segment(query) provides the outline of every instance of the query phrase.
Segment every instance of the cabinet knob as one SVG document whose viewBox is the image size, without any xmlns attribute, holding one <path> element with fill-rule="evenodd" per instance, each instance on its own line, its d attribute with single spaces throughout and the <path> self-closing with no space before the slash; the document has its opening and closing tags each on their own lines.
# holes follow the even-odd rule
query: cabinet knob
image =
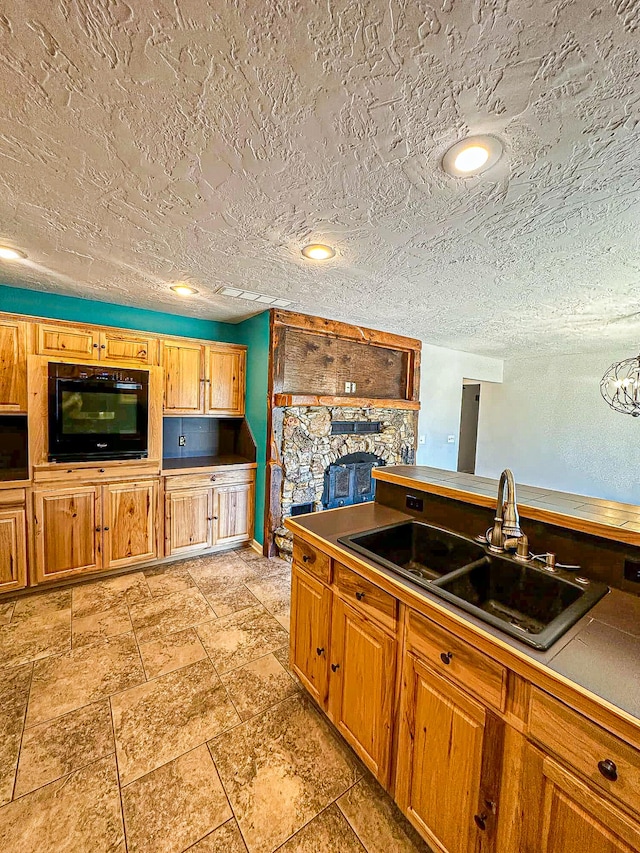
<svg viewBox="0 0 640 853">
<path fill-rule="evenodd" d="M 99 526 L 95 528 L 96 533 L 101 531 L 101 529 Z"/>
<path fill-rule="evenodd" d="M 483 813 L 478 815 L 478 814 L 474 815 L 474 821 L 477 827 L 482 831 L 486 830 L 486 826 L 487 814 Z"/>
<path fill-rule="evenodd" d="M 618 777 L 616 764 L 610 759 L 606 759 L 598 762 L 598 768 L 602 775 L 607 779 L 611 781 L 616 781 Z"/>
<path fill-rule="evenodd" d="M 356 597 L 358 601 L 362 601 L 364 599 L 365 595 L 365 593 L 361 591 L 357 591 L 355 594 Z"/>
<path fill-rule="evenodd" d="M 106 345 L 102 344 L 99 348 L 103 350 L 106 349 Z"/>
<path fill-rule="evenodd" d="M 320 647 L 319 646 L 316 650 L 318 656 L 320 656 L 324 654 L 325 649 Z"/>
<path fill-rule="evenodd" d="M 331 664 L 331 668 L 334 673 L 340 668 L 340 665 L 338 664 Z"/>
<path fill-rule="evenodd" d="M 213 520 L 218 520 L 218 516 L 213 516 Z"/>
<path fill-rule="evenodd" d="M 92 347 L 97 349 L 99 345 L 96 343 L 95 343 L 92 345 L 94 346 Z"/>
<path fill-rule="evenodd" d="M 109 531 L 110 528 L 108 526 L 104 526 L 106 527 L 103 527 L 104 532 L 105 531 Z"/>
<path fill-rule="evenodd" d="M 212 475 L 210 479 L 212 483 L 216 481 L 216 475 Z"/>
<path fill-rule="evenodd" d="M 99 473 L 105 473 L 105 469 L 104 468 L 100 468 L 102 469 L 99 469 Z"/>
<path fill-rule="evenodd" d="M 306 563 L 310 562 L 311 558 L 310 555 L 305 554 L 302 558 L 304 563 Z"/>
<path fill-rule="evenodd" d="M 453 653 L 449 652 L 442 652 L 440 655 L 440 659 L 444 664 L 449 665 L 453 656 Z"/>
</svg>

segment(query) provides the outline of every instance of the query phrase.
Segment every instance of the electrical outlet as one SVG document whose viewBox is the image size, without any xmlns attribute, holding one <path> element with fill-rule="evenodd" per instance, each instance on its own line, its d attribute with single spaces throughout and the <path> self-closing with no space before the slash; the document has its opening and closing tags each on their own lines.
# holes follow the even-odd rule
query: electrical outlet
<svg viewBox="0 0 640 853">
<path fill-rule="evenodd" d="M 454 444 L 455 442 L 455 435 L 448 435 L 447 439 L 447 443 L 450 444 Z"/>
<path fill-rule="evenodd" d="M 406 508 L 415 510 L 421 512 L 423 511 L 424 502 L 422 498 L 410 495 L 406 495 Z"/>
<path fill-rule="evenodd" d="M 180 447 L 185 446 L 186 442 L 186 436 L 182 435 L 180 435 L 178 439 L 178 443 Z"/>
<path fill-rule="evenodd" d="M 351 384 L 351 391 L 354 392 L 356 391 L 356 384 L 357 383 L 353 382 Z"/>
<path fill-rule="evenodd" d="M 345 382 L 345 391 L 346 393 L 350 393 L 351 391 L 351 383 L 349 382 Z"/>
</svg>

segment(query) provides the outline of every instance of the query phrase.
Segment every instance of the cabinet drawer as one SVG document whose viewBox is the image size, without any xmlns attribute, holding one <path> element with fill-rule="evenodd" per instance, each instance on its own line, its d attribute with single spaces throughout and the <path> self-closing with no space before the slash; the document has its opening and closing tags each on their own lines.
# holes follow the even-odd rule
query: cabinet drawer
<svg viewBox="0 0 640 853">
<path fill-rule="evenodd" d="M 385 592 L 346 567 L 336 563 L 334 577 L 334 582 L 340 593 L 354 607 L 375 620 L 395 633 L 397 617 L 397 599 Z"/>
<path fill-rule="evenodd" d="M 186 489 L 196 487 L 233 485 L 247 483 L 252 483 L 254 476 L 253 469 L 245 469 L 241 470 L 224 472 L 206 472 L 194 474 L 174 475 L 166 475 L 165 480 L 165 491 L 172 491 L 178 489 Z"/>
<path fill-rule="evenodd" d="M 621 803 L 637 812 L 640 801 L 640 752 L 557 700 L 533 686 L 529 707 L 529 734 L 547 749 L 566 761 L 570 766 L 589 779 L 592 784 L 607 792 Z"/>
<path fill-rule="evenodd" d="M 150 460 L 139 460 L 116 465 L 106 462 L 101 466 L 82 466 L 66 465 L 62 463 L 52 463 L 34 468 L 34 482 L 40 485 L 49 484 L 53 485 L 62 484 L 68 485 L 69 482 L 102 482 L 112 480 L 157 476 L 159 472 L 159 464 Z"/>
<path fill-rule="evenodd" d="M 10 488 L 6 489 L 0 489 L 0 506 L 9 506 L 24 505 L 26 500 L 26 490 L 23 488 Z"/>
<path fill-rule="evenodd" d="M 295 563 L 304 567 L 306 571 L 325 583 L 331 584 L 331 561 L 328 556 L 302 540 L 295 538 L 293 549 L 293 559 Z"/>
<path fill-rule="evenodd" d="M 469 692 L 475 695 L 485 703 L 503 712 L 506 704 L 507 669 L 470 645 L 428 619 L 410 610 L 408 625 L 407 647 L 429 662 L 432 667 L 460 685 Z"/>
</svg>

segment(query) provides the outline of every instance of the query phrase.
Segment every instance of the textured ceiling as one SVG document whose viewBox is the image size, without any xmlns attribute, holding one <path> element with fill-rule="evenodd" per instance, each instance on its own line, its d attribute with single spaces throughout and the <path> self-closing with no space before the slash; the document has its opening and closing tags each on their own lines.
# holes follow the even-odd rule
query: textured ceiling
<svg viewBox="0 0 640 853">
<path fill-rule="evenodd" d="M 18 285 L 218 319 L 237 320 L 249 315 L 251 305 L 213 294 L 222 285 L 243 287 L 294 300 L 296 309 L 421 337 L 435 344 L 501 356 L 530 347 L 569 351 L 640 340 L 640 291 L 639 49 L 640 0 L 270 0 L 266 3 L 237 0 L 4 0 L 0 14 L 0 80 L 3 108 L 0 118 L 0 238 L 11 240 L 29 252 L 29 265 L 0 264 L 0 280 Z M 440 169 L 441 156 L 454 141 L 477 131 L 497 134 L 505 146 L 505 157 L 486 176 L 456 181 Z M 335 244 L 338 257 L 324 265 L 303 260 L 298 251 L 308 240 Z M 170 295 L 168 282 L 188 277 L 201 292 L 193 302 Z"/>
</svg>

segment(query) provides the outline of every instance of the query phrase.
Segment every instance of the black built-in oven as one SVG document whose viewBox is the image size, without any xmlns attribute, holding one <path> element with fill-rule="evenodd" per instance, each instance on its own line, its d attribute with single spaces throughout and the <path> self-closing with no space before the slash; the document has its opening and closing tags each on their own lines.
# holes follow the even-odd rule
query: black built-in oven
<svg viewBox="0 0 640 853">
<path fill-rule="evenodd" d="M 138 458 L 148 457 L 148 371 L 125 368 L 112 368 L 88 365 L 49 363 L 48 379 L 49 460 L 62 462 Z"/>
</svg>

